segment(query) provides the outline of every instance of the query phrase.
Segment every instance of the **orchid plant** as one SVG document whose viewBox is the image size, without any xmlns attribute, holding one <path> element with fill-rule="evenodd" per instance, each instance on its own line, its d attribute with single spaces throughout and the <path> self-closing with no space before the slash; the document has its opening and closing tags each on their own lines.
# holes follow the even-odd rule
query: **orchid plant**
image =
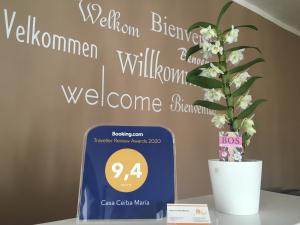
<svg viewBox="0 0 300 225">
<path fill-rule="evenodd" d="M 242 133 L 244 148 L 250 144 L 251 137 L 256 133 L 253 117 L 254 117 L 254 112 L 258 105 L 266 100 L 260 99 L 254 100 L 250 94 L 249 89 L 255 81 L 261 77 L 250 75 L 248 70 L 252 66 L 265 60 L 261 58 L 257 58 L 244 64 L 238 65 L 244 58 L 244 54 L 246 50 L 251 49 L 255 50 L 260 53 L 259 48 L 251 46 L 240 46 L 230 47 L 230 45 L 238 42 L 239 32 L 239 28 L 248 28 L 254 30 L 258 30 L 254 25 L 244 25 L 232 26 L 226 30 L 221 30 L 220 23 L 223 16 L 233 2 L 231 1 L 224 5 L 218 16 L 216 24 L 205 22 L 197 22 L 190 26 L 188 30 L 190 32 L 195 29 L 200 29 L 201 39 L 200 44 L 192 47 L 187 51 L 186 59 L 196 52 L 200 52 L 209 63 L 197 67 L 188 73 L 186 78 L 187 82 L 203 88 L 204 92 L 204 100 L 196 100 L 193 105 L 198 105 L 215 111 L 216 112 L 211 120 L 215 127 L 222 129 L 227 123 L 230 131 Z M 224 101 L 223 105 L 220 101 Z"/>
</svg>

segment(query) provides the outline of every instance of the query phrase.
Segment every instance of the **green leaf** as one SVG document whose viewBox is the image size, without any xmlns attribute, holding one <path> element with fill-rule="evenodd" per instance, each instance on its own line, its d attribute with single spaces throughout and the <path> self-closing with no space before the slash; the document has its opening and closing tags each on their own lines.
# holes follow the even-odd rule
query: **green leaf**
<svg viewBox="0 0 300 225">
<path fill-rule="evenodd" d="M 196 69 L 198 68 L 194 69 L 191 71 L 187 73 L 186 80 L 189 78 L 197 76 L 201 74 L 202 72 L 202 70 L 200 69 Z"/>
<path fill-rule="evenodd" d="M 186 81 L 188 82 L 203 88 L 209 89 L 216 88 L 221 88 L 223 87 L 222 82 L 216 79 L 201 76 L 197 76 L 189 74 L 188 76 L 187 74 Z"/>
<path fill-rule="evenodd" d="M 225 12 L 226 12 L 233 2 L 234 1 L 230 1 L 226 3 L 221 10 L 218 16 L 216 26 L 217 24 L 217 28 L 219 26 L 221 19 Z"/>
<path fill-rule="evenodd" d="M 247 69 L 255 64 L 262 62 L 264 62 L 264 59 L 260 58 L 257 58 L 245 64 L 241 65 L 229 70 L 228 73 L 228 74 L 232 74 L 237 73 L 243 71 Z"/>
<path fill-rule="evenodd" d="M 254 102 L 248 107 L 237 116 L 237 119 L 243 119 L 251 115 L 257 107 L 260 104 L 266 101 L 265 99 L 259 99 Z"/>
<path fill-rule="evenodd" d="M 186 62 L 190 56 L 195 53 L 202 49 L 203 48 L 199 46 L 199 44 L 196 45 L 188 49 L 186 56 Z"/>
<path fill-rule="evenodd" d="M 252 25 L 236 25 L 238 26 L 234 26 L 234 28 L 249 28 L 257 31 L 258 29 L 256 26 Z M 230 28 L 226 29 L 223 33 L 223 35 L 230 31 L 232 29 Z"/>
<path fill-rule="evenodd" d="M 192 70 L 187 73 L 187 77 L 191 77 L 200 75 L 202 72 L 201 68 L 202 69 L 203 68 L 207 68 L 211 65 L 208 63 L 203 65 L 198 66 Z"/>
<path fill-rule="evenodd" d="M 213 110 L 223 111 L 227 109 L 227 107 L 217 103 L 216 103 L 202 100 L 198 100 L 194 102 L 193 105 L 197 105 Z"/>
<path fill-rule="evenodd" d="M 200 22 L 197 22 L 193 24 L 188 28 L 188 32 L 190 32 L 195 29 L 198 28 L 202 27 L 204 28 L 208 28 L 206 27 L 210 26 L 215 29 L 216 29 L 216 25 L 215 25 L 211 23 L 199 21 Z"/>
<path fill-rule="evenodd" d="M 236 90 L 232 93 L 233 98 L 234 97 L 237 97 L 242 95 L 245 94 L 257 78 L 258 79 L 262 77 L 255 76 L 253 77 L 252 77 L 249 79 L 242 85 Z"/>
<path fill-rule="evenodd" d="M 252 46 L 238 46 L 236 47 L 230 48 L 225 51 L 226 52 L 230 52 L 239 50 L 244 49 L 254 49 L 258 51 L 260 53 L 262 53 L 259 48 Z"/>
</svg>

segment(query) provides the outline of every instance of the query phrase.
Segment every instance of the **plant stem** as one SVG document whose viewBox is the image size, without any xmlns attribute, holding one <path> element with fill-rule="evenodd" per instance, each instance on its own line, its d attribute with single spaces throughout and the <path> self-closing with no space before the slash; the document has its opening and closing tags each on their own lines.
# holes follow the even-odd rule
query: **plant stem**
<svg viewBox="0 0 300 225">
<path fill-rule="evenodd" d="M 231 94 L 230 83 L 228 72 L 227 60 L 225 51 L 223 51 L 223 53 L 222 55 L 218 54 L 219 61 L 219 65 L 221 65 L 224 72 L 224 73 L 225 74 L 221 75 L 223 86 L 223 92 L 225 96 L 227 109 L 228 123 L 229 126 L 231 131 L 237 131 L 237 128 L 235 123 L 234 114 L 234 100 Z M 224 44 L 223 40 L 220 40 L 221 44 L 224 50 Z"/>
</svg>

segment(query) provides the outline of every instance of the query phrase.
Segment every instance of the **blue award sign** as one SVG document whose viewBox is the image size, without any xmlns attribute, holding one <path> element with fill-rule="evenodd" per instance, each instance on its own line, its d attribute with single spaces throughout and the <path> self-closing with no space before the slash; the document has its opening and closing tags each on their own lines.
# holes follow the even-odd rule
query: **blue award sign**
<svg viewBox="0 0 300 225">
<path fill-rule="evenodd" d="M 78 214 L 77 216 L 78 220 L 119 219 L 155 219 L 165 217 L 167 203 L 173 203 L 175 199 L 175 181 L 174 158 L 174 143 L 172 134 L 167 129 L 160 127 L 120 126 L 98 126 L 88 131 L 86 138 L 86 142 L 82 167 L 81 184 L 79 195 Z"/>
</svg>

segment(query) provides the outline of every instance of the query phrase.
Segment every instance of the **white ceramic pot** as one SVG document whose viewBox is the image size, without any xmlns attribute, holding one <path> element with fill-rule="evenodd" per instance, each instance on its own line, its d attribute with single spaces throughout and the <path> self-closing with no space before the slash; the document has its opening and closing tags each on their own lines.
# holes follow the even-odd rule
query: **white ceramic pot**
<svg viewBox="0 0 300 225">
<path fill-rule="evenodd" d="M 215 204 L 216 209 L 221 212 L 229 214 L 238 215 L 249 215 L 256 214 L 259 209 L 260 191 L 261 183 L 262 165 L 262 161 L 256 160 L 252 160 L 240 162 L 230 162 L 220 161 L 217 159 L 208 160 L 209 169 L 212 187 Z"/>
</svg>

